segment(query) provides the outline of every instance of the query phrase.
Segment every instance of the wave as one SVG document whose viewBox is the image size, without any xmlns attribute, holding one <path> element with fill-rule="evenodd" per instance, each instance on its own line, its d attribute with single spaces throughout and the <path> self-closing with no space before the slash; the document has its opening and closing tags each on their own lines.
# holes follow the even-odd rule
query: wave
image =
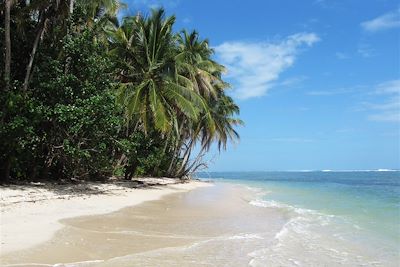
<svg viewBox="0 0 400 267">
<path fill-rule="evenodd" d="M 284 210 L 289 216 L 288 220 L 275 235 L 273 241 L 270 246 L 249 253 L 248 256 L 252 258 L 249 263 L 250 266 L 265 266 L 265 262 L 269 262 L 273 266 L 321 266 L 325 263 L 350 266 L 360 265 L 365 266 L 373 266 L 358 245 L 354 246 L 354 238 L 363 230 L 359 226 L 343 217 L 335 215 L 322 213 L 316 210 L 307 209 L 294 206 L 273 200 L 264 200 L 259 199 L 248 202 L 249 204 L 260 207 Z M 379 267 L 380 262 L 376 261 Z"/>
<path fill-rule="evenodd" d="M 294 206 L 280 202 L 272 200 L 261 200 L 257 199 L 259 200 L 253 200 L 249 202 L 250 205 L 259 206 L 257 207 L 274 208 L 285 209 L 285 210 L 294 212 L 299 215 L 307 215 L 316 216 L 318 219 L 327 221 L 331 218 L 333 218 L 338 217 L 335 215 L 322 213 L 315 210 L 302 208 Z"/>
</svg>

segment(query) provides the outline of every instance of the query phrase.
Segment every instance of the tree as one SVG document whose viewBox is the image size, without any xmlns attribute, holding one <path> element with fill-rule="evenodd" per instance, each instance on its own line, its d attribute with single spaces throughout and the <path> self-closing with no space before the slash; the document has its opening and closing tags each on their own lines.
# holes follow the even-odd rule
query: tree
<svg viewBox="0 0 400 267">
<path fill-rule="evenodd" d="M 153 10 L 149 16 L 138 15 L 124 18 L 121 23 L 116 17 L 116 10 L 122 6 L 117 0 L 7 0 L 2 11 L 10 13 L 0 23 L 0 30 L 5 41 L 0 43 L 0 49 L 5 54 L 0 59 L 5 67 L 4 82 L 23 90 L 6 90 L 0 97 L 0 118 L 0 168 L 1 178 L 27 179 L 46 178 L 68 178 L 89 179 L 124 174 L 126 179 L 131 179 L 134 175 L 184 177 L 204 165 L 202 158 L 214 142 L 221 150 L 225 149 L 228 141 L 239 139 L 235 127 L 243 122 L 235 118 L 240 109 L 226 93 L 227 84 L 221 79 L 225 68 L 212 59 L 214 51 L 210 47 L 207 39 L 200 39 L 198 33 L 184 31 L 177 33 L 173 31 L 175 16 L 166 16 L 164 9 Z"/>
<path fill-rule="evenodd" d="M 75 4 L 75 0 L 52 0 L 48 1 L 40 0 L 36 0 L 29 5 L 29 12 L 34 12 L 38 13 L 38 17 L 36 29 L 36 34 L 32 46 L 32 48 L 27 66 L 23 86 L 23 91 L 27 92 L 32 71 L 34 59 L 39 45 L 43 37 L 43 35 L 46 29 L 51 22 L 55 25 L 66 19 L 73 14 Z M 87 23 L 93 22 L 95 18 L 98 18 L 106 14 L 116 14 L 116 13 L 120 7 L 119 1 L 113 0 L 82 0 L 77 3 L 90 15 L 85 18 Z"/>
<path fill-rule="evenodd" d="M 125 20 L 121 28 L 114 32 L 112 42 L 115 51 L 120 50 L 119 54 L 124 53 L 125 59 L 121 64 L 120 78 L 121 82 L 119 98 L 125 109 L 128 120 L 134 120 L 146 132 L 153 127 L 161 132 L 166 133 L 172 129 L 178 111 L 190 119 L 197 119 L 201 107 L 201 98 L 191 90 L 191 86 L 182 86 L 178 81 L 174 56 L 176 51 L 175 38 L 172 32 L 172 26 L 175 20 L 173 16 L 165 18 L 165 13 L 163 9 L 153 10 L 149 19 L 139 16 L 133 20 Z M 120 49 L 126 49 L 125 53 Z"/>
<path fill-rule="evenodd" d="M 4 72 L 5 88 L 6 92 L 9 88 L 10 86 L 10 82 L 11 62 L 11 48 L 10 27 L 10 14 L 11 10 L 12 0 L 5 0 L 5 14 L 4 18 L 5 32 L 5 39 L 4 37 L 5 43 L 5 67 Z"/>
<path fill-rule="evenodd" d="M 54 19 L 58 16 L 68 16 L 69 8 L 69 4 L 67 0 L 57 0 L 43 1 L 37 0 L 39 1 L 35 1 L 29 5 L 29 10 L 33 10 L 39 14 L 36 28 L 36 32 L 35 37 L 32 44 L 32 48 L 26 70 L 23 85 L 23 91 L 26 92 L 28 88 L 33 66 L 33 64 L 38 47 L 50 19 Z"/>
<path fill-rule="evenodd" d="M 207 99 L 211 97 L 215 98 L 218 94 L 218 90 L 222 90 L 230 86 L 221 79 L 221 75 L 225 70 L 225 68 L 211 59 L 211 56 L 214 52 L 209 46 L 208 40 L 199 40 L 199 36 L 197 32 L 193 30 L 190 34 L 184 29 L 179 36 L 178 34 L 178 47 L 179 51 L 175 58 L 180 62 L 180 72 L 185 76 L 192 81 L 195 91 Z"/>
<path fill-rule="evenodd" d="M 229 104 L 233 103 L 232 99 L 226 96 L 224 90 L 230 85 L 222 80 L 221 76 L 225 68 L 211 59 L 214 52 L 209 46 L 208 40 L 200 40 L 197 31 L 189 33 L 184 29 L 178 37 L 178 53 L 175 58 L 179 63 L 181 76 L 185 77 L 194 84 L 193 89 L 205 100 L 207 107 L 200 115 L 198 121 L 184 121 L 185 125 L 180 132 L 178 146 L 174 151 L 176 156 L 171 163 L 168 172 L 170 176 L 183 176 L 190 172 L 195 170 L 202 165 L 201 159 L 204 153 L 208 151 L 212 142 L 217 141 L 220 149 L 226 147 L 226 143 L 229 139 L 235 140 L 239 137 L 233 127 L 242 123 L 242 121 L 229 117 L 239 112 L 239 107 Z M 198 154 L 190 164 L 190 160 L 193 150 L 200 143 L 200 148 Z M 179 157 L 183 160 L 178 161 Z"/>
</svg>

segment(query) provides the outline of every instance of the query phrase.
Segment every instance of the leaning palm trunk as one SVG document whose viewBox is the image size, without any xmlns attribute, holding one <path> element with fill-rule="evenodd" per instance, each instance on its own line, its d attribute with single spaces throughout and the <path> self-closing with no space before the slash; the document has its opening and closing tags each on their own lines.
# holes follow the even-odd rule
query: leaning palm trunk
<svg viewBox="0 0 400 267">
<path fill-rule="evenodd" d="M 188 167 L 189 161 L 188 161 L 183 165 L 181 167 L 178 173 L 177 172 L 177 177 L 184 177 L 188 175 L 189 173 L 193 173 L 200 167 L 204 165 L 205 167 L 205 163 L 202 162 L 202 160 L 206 152 L 206 146 L 203 145 L 200 151 L 196 157 L 190 165 Z"/>
<path fill-rule="evenodd" d="M 181 148 L 183 144 L 185 138 L 182 135 L 183 128 L 184 126 L 185 120 L 180 124 L 178 132 L 178 139 L 175 146 L 172 154 L 172 158 L 169 166 L 167 171 L 167 175 L 172 177 L 173 175 L 173 170 L 176 169 L 176 164 L 178 160 L 180 153 Z"/>
<path fill-rule="evenodd" d="M 42 38 L 48 18 L 43 14 L 42 15 L 38 26 L 38 30 L 35 38 L 30 56 L 29 61 L 26 72 L 23 87 L 23 91 L 26 92 L 28 88 L 33 65 L 33 63 L 37 50 L 39 43 Z"/>
<path fill-rule="evenodd" d="M 181 144 L 181 141 L 179 141 L 179 145 L 176 145 L 172 153 L 172 158 L 167 171 L 167 175 L 172 177 L 173 175 L 173 171 L 179 156 Z"/>
<path fill-rule="evenodd" d="M 5 90 L 8 90 L 10 86 L 10 82 L 11 62 L 11 46 L 10 27 L 10 23 L 11 17 L 10 19 L 11 5 L 11 1 L 13 0 L 5 0 L 5 22 L 4 20 L 5 26 L 5 67 L 4 74 L 5 86 Z"/>
<path fill-rule="evenodd" d="M 180 173 L 182 173 L 183 169 L 184 171 L 186 167 L 190 158 L 192 150 L 193 149 L 195 144 L 196 144 L 195 139 L 191 139 L 184 154 L 183 159 L 181 165 L 177 171 L 176 170 L 176 174 L 178 177 Z"/>
</svg>

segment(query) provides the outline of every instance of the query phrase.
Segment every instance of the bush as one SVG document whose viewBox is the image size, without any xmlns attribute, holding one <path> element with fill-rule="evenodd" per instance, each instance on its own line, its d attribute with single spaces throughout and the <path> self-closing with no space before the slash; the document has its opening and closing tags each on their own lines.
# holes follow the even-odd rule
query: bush
<svg viewBox="0 0 400 267">
<path fill-rule="evenodd" d="M 47 178 L 49 174 L 53 178 L 73 177 L 88 178 L 111 175 L 113 167 L 113 153 L 115 153 L 115 138 L 118 134 L 121 118 L 112 93 L 113 85 L 111 77 L 112 63 L 108 60 L 104 47 L 96 42 L 92 33 L 88 30 L 82 33 L 74 35 L 68 35 L 64 38 L 62 50 L 58 53 L 41 50 L 38 55 L 34 78 L 31 83 L 31 90 L 25 95 L 15 90 L 1 97 L 1 102 L 6 106 L 1 117 L 5 119 L 0 128 L 0 138 L 9 142 L 1 142 L 0 154 L 2 166 L 11 165 L 11 176 L 22 178 Z"/>
</svg>

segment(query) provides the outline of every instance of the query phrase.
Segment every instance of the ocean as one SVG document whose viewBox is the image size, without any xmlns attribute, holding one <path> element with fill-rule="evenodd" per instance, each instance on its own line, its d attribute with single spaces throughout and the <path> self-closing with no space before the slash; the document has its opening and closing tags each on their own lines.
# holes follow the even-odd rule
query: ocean
<svg viewBox="0 0 400 267">
<path fill-rule="evenodd" d="M 267 262 L 272 266 L 317 266 L 321 264 L 328 266 L 344 265 L 349 266 L 400 266 L 400 171 L 317 171 L 287 172 L 233 172 L 199 173 L 198 177 L 206 180 L 210 179 L 219 182 L 245 185 L 254 191 L 254 199 L 249 201 L 249 205 L 278 210 L 286 215 L 288 220 L 276 235 L 273 245 L 252 252 L 250 266 L 264 266 Z"/>
<path fill-rule="evenodd" d="M 258 172 L 198 173 L 202 180 L 212 180 L 216 183 L 204 184 L 196 189 L 167 195 L 161 199 L 127 207 L 111 213 L 64 219 L 60 221 L 64 226 L 49 240 L 34 247 L 5 255 L 1 260 L 9 266 L 28 266 L 32 267 L 47 266 L 89 267 L 151 267 L 155 266 L 172 267 L 188 266 L 193 267 L 218 266 L 240 267 L 244 266 L 259 267 L 304 267 L 367 266 L 400 267 L 400 171 L 378 171 L 336 172 L 318 171 L 314 172 Z"/>
</svg>

